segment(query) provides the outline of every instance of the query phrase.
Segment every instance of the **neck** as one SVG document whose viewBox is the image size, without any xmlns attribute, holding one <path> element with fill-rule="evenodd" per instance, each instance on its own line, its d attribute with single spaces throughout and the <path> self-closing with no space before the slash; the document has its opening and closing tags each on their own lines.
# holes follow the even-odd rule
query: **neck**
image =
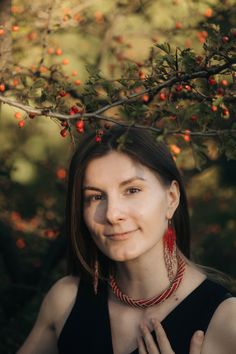
<svg viewBox="0 0 236 354">
<path fill-rule="evenodd" d="M 163 247 L 161 247 L 152 254 L 148 253 L 148 254 L 133 260 L 125 262 L 116 262 L 116 281 L 119 287 L 123 293 L 135 299 L 146 299 L 161 293 L 170 286 L 170 282 L 168 276 L 163 254 Z M 176 274 L 177 270 L 177 265 L 175 265 L 174 274 Z"/>
</svg>

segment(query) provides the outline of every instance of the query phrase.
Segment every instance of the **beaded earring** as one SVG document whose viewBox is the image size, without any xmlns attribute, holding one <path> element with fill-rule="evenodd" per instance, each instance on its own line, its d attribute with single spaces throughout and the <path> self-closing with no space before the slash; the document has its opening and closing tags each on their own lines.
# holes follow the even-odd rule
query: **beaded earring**
<svg viewBox="0 0 236 354">
<path fill-rule="evenodd" d="M 99 264 L 97 259 L 96 258 L 94 265 L 93 283 L 93 286 L 95 295 L 97 295 L 98 289 L 99 273 Z"/>
<path fill-rule="evenodd" d="M 176 252 L 176 234 L 171 220 L 169 218 L 168 223 L 168 227 L 165 233 L 163 238 L 164 252 L 164 258 L 168 274 L 168 279 L 169 277 L 170 282 L 172 282 L 174 278 L 174 265 L 175 267 L 177 261 Z"/>
</svg>

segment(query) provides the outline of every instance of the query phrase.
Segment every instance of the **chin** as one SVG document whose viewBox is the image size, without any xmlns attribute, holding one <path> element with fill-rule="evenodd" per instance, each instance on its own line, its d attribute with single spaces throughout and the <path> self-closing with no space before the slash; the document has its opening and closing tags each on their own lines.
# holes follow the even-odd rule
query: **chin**
<svg viewBox="0 0 236 354">
<path fill-rule="evenodd" d="M 107 257 L 116 262 L 125 262 L 132 261 L 138 258 L 140 255 L 136 250 L 136 252 L 128 250 L 129 251 L 119 250 L 115 250 L 117 251 L 109 252 L 104 252 Z"/>
</svg>

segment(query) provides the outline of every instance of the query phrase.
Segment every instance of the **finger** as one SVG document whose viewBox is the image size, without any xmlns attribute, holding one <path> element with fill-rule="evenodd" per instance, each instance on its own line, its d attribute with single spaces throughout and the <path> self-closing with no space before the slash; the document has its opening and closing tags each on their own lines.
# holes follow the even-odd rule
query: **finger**
<svg viewBox="0 0 236 354">
<path fill-rule="evenodd" d="M 143 339 L 147 350 L 148 354 L 160 354 L 159 350 L 158 350 L 155 342 L 147 326 L 146 325 L 142 325 L 140 326 L 141 330 Z"/>
<path fill-rule="evenodd" d="M 153 319 L 152 322 L 156 335 L 158 343 L 161 353 L 166 354 L 175 354 L 171 347 L 170 343 L 166 334 L 160 322 L 155 319 Z"/>
<path fill-rule="evenodd" d="M 199 330 L 195 332 L 191 339 L 190 346 L 190 354 L 200 354 L 204 338 L 204 332 Z"/>
<path fill-rule="evenodd" d="M 142 337 L 138 337 L 140 338 L 137 338 L 138 352 L 140 354 L 147 354 L 147 353 Z"/>
</svg>

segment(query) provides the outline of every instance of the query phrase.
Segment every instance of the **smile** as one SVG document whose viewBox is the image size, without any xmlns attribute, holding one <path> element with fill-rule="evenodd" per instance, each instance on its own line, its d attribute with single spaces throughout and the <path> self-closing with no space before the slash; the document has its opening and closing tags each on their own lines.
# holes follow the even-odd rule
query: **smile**
<svg viewBox="0 0 236 354">
<path fill-rule="evenodd" d="M 124 240 L 130 237 L 131 233 L 135 232 L 136 231 L 138 230 L 131 230 L 133 231 L 129 231 L 124 233 L 118 233 L 107 235 L 108 238 L 114 240 Z"/>
</svg>

